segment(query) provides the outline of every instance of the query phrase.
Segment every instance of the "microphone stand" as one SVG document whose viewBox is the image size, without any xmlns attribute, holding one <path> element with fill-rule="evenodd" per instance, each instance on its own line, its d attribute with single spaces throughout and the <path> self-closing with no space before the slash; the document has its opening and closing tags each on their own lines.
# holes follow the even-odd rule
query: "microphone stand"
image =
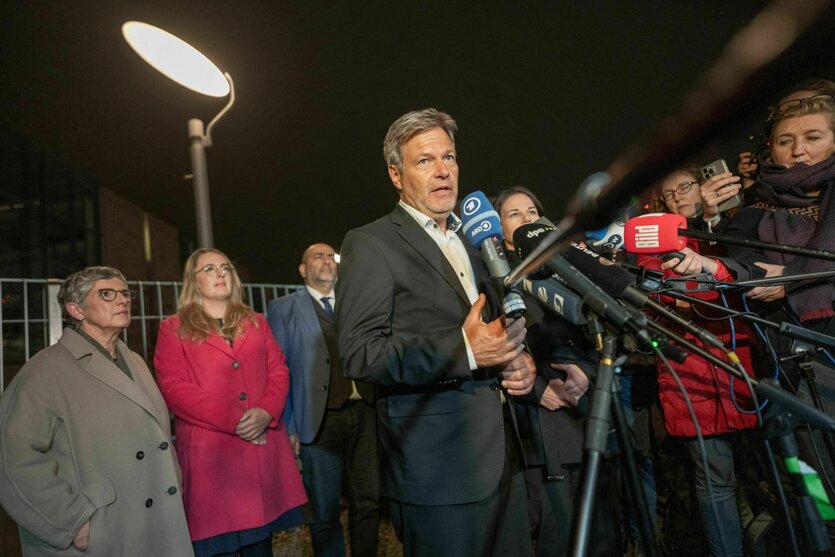
<svg viewBox="0 0 835 557">
<path fill-rule="evenodd" d="M 615 375 L 617 335 L 602 326 L 598 316 L 591 312 L 588 317 L 589 329 L 597 333 L 600 358 L 591 395 L 589 414 L 586 420 L 584 443 L 584 452 L 578 493 L 576 499 L 575 519 L 572 529 L 570 545 L 572 557 L 584 557 L 588 549 L 592 514 L 602 461 L 606 450 L 611 416 L 621 454 L 628 497 L 635 512 L 642 543 L 648 556 L 657 557 L 658 552 L 654 531 L 654 522 L 647 507 L 646 496 L 640 478 L 633 440 L 630 435 L 622 402 L 617 394 L 621 387 Z"/>
<path fill-rule="evenodd" d="M 677 235 L 726 244 L 741 246 L 760 250 L 792 254 L 831 261 L 835 261 L 835 253 L 830 251 L 794 246 L 783 245 L 746 238 L 740 238 L 728 235 L 710 233 L 698 230 L 693 230 L 680 227 L 677 231 Z"/>
<path fill-rule="evenodd" d="M 589 328 L 596 337 L 598 350 L 601 354 L 597 373 L 591 395 L 589 415 L 587 419 L 584 440 L 584 452 L 577 505 L 570 541 L 573 557 L 583 557 L 587 552 L 594 500 L 602 459 L 605 453 L 610 425 L 610 416 L 614 416 L 618 441 L 624 456 L 628 492 L 634 506 L 643 543 L 650 556 L 657 556 L 657 549 L 652 524 L 639 474 L 631 438 L 628 434 L 622 404 L 612 413 L 613 406 L 621 404 L 620 398 L 613 395 L 614 385 L 619 386 L 614 377 L 614 367 L 617 336 L 609 331 L 609 327 L 617 331 L 631 333 L 642 346 L 649 348 L 653 342 L 646 329 L 646 316 L 639 312 L 629 311 L 573 266 L 562 255 L 549 260 L 548 269 L 560 275 L 568 288 L 580 295 L 589 311 L 587 318 Z M 606 328 L 601 326 L 602 319 L 610 326 Z"/>
<path fill-rule="evenodd" d="M 812 401 L 816 408 L 823 411 L 823 407 L 817 386 L 814 369 L 812 362 L 812 356 L 816 351 L 816 347 L 823 347 L 835 351 L 835 337 L 820 333 L 804 327 L 785 322 L 778 323 L 764 319 L 749 313 L 739 312 L 714 303 L 689 296 L 677 291 L 671 290 L 661 294 L 693 304 L 698 304 L 723 313 L 732 317 L 743 318 L 757 324 L 768 327 L 794 339 L 792 345 L 795 355 L 784 358 L 780 361 L 801 358 L 797 365 L 801 376 L 807 383 Z M 822 435 L 831 459 L 835 462 L 835 433 L 828 430 L 821 430 Z"/>
<path fill-rule="evenodd" d="M 737 311 L 715 303 L 690 296 L 676 290 L 658 291 L 658 294 L 681 300 L 693 304 L 698 304 L 736 318 L 742 318 L 754 323 L 768 327 L 792 338 L 830 349 L 835 351 L 835 337 L 814 331 L 807 328 L 783 321 L 779 323 L 767 320 L 751 313 Z"/>
<path fill-rule="evenodd" d="M 824 431 L 835 431 L 835 419 L 783 390 L 775 379 L 759 380 L 745 376 L 743 372 L 714 355 L 673 332 L 668 330 L 653 320 L 647 320 L 647 326 L 666 335 L 670 338 L 718 367 L 751 384 L 759 397 L 770 400 L 771 405 L 763 425 L 766 438 L 773 441 L 789 470 L 797 464 L 797 448 L 793 430 L 798 420 L 802 420 Z M 799 512 L 809 544 L 817 551 L 829 551 L 831 544 L 823 520 L 814 500 L 800 474 L 790 472 L 791 479 Z M 793 531 L 789 528 L 796 554 L 799 555 Z M 776 489 L 781 490 L 779 478 L 774 478 Z M 791 525 L 791 518 L 787 516 L 788 525 Z"/>
<path fill-rule="evenodd" d="M 505 280 L 508 286 L 531 273 L 556 254 L 566 248 L 571 240 L 579 238 L 584 230 L 594 230 L 608 225 L 631 201 L 651 184 L 662 178 L 688 157 L 727 130 L 735 128 L 746 113 L 744 106 L 753 99 L 777 98 L 776 83 L 785 83 L 786 76 L 797 75 L 797 56 L 811 57 L 829 51 L 835 10 L 830 3 L 818 0 L 792 1 L 771 1 L 747 26 L 736 33 L 714 63 L 707 70 L 696 88 L 687 95 L 678 113 L 664 121 L 648 144 L 642 147 L 631 146 L 603 173 L 593 174 L 579 190 L 567 208 L 565 217 L 557 223 L 559 230 L 549 234 L 543 241 Z"/>
<path fill-rule="evenodd" d="M 835 274 L 835 268 L 829 270 L 780 276 L 767 277 L 742 281 L 731 282 L 694 280 L 694 282 L 707 285 L 712 289 L 720 288 L 724 289 L 745 288 L 751 288 L 759 286 L 766 286 L 787 283 L 794 281 L 800 282 L 807 280 L 811 281 L 817 279 L 832 278 Z"/>
</svg>

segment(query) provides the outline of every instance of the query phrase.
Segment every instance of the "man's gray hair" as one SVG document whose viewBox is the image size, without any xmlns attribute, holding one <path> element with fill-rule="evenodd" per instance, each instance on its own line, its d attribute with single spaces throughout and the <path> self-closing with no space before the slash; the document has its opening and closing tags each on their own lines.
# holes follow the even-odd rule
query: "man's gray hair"
<svg viewBox="0 0 835 557">
<path fill-rule="evenodd" d="M 86 298 L 97 281 L 113 278 L 118 278 L 127 284 L 125 277 L 118 269 L 107 266 L 92 266 L 76 272 L 67 277 L 60 287 L 57 297 L 63 313 L 69 322 L 78 325 L 78 321 L 68 314 L 66 310 L 66 304 L 73 303 L 79 305 L 82 309 L 86 309 Z"/>
<path fill-rule="evenodd" d="M 409 112 L 397 119 L 390 127 L 384 140 L 383 153 L 387 165 L 394 165 L 399 172 L 403 172 L 402 148 L 404 144 L 416 135 L 434 128 L 441 128 L 446 132 L 454 146 L 455 142 L 454 136 L 458 129 L 455 121 L 450 115 L 433 108 L 426 109 Z"/>
</svg>

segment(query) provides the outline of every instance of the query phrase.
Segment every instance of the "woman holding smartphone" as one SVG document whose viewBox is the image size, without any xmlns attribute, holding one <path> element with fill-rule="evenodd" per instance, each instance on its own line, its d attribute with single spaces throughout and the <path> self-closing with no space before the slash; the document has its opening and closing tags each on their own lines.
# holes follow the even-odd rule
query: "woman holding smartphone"
<svg viewBox="0 0 835 557">
<path fill-rule="evenodd" d="M 701 168 L 699 172 L 701 183 L 698 188 L 701 205 L 701 219 L 695 221 L 698 226 L 710 232 L 721 233 L 727 226 L 729 219 L 724 213 L 737 208 L 741 203 L 741 195 L 742 185 L 739 177 L 734 175 L 730 172 L 726 163 L 723 159 L 719 159 Z"/>
<path fill-rule="evenodd" d="M 711 556 L 742 556 L 742 528 L 738 510 L 733 446 L 739 444 L 740 433 L 757 425 L 750 394 L 745 382 L 738 380 L 732 382 L 730 374 L 697 355 L 690 353 L 682 363 L 657 360 L 659 398 L 664 414 L 667 432 L 685 446 L 693 466 L 692 481 Z M 735 351 L 746 371 L 752 370 L 751 345 L 754 334 L 743 320 L 716 319 L 722 315 L 662 295 L 659 299 L 710 332 L 729 346 L 735 345 Z M 703 214 L 704 196 L 699 180 L 701 173 L 698 166 L 685 166 L 665 177 L 656 188 L 658 206 L 692 220 Z M 734 277 L 722 260 L 702 254 L 699 244 L 693 239 L 681 251 L 684 257 L 673 257 L 665 262 L 655 256 L 640 255 L 638 262 L 640 266 L 663 272 L 668 279 L 708 272 L 721 281 L 731 281 Z M 738 189 L 738 180 L 730 180 L 726 172 L 709 179 L 711 191 Z M 724 353 L 682 330 L 679 334 L 724 360 Z M 701 291 L 690 295 L 721 304 L 717 291 Z M 686 400 L 677 383 L 676 375 L 684 387 L 699 423 L 693 423 Z M 708 474 L 706 474 L 700 445 L 697 439 L 697 430 L 703 437 Z M 687 283 L 688 289 L 696 289 L 696 283 Z"/>
</svg>

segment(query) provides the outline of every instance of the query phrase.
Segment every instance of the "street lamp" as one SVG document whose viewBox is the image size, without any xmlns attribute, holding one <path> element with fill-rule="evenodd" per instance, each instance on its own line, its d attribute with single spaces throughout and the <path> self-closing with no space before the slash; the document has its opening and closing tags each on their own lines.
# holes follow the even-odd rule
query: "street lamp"
<svg viewBox="0 0 835 557">
<path fill-rule="evenodd" d="M 229 96 L 228 104 L 209 122 L 204 131 L 204 123 L 198 119 L 190 119 L 188 123 L 198 240 L 200 247 L 213 247 L 212 221 L 205 149 L 212 145 L 211 134 L 212 128 L 231 107 L 235 100 L 234 83 L 229 73 L 223 73 L 204 55 L 183 40 L 157 27 L 137 21 L 130 21 L 122 24 L 122 34 L 130 46 L 150 65 L 171 79 L 192 90 L 205 95 L 217 97 Z"/>
</svg>

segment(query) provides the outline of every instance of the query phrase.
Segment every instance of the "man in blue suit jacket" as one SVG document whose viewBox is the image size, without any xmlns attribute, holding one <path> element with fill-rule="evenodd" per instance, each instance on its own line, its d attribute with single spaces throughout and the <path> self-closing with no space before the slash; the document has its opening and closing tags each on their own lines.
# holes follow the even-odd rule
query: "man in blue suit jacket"
<svg viewBox="0 0 835 557">
<path fill-rule="evenodd" d="M 345 552 L 339 513 L 344 474 L 350 508 L 349 523 L 352 556 L 376 556 L 379 518 L 379 476 L 376 421 L 373 387 L 369 384 L 352 381 L 344 377 L 341 362 L 337 355 L 334 313 L 337 272 L 334 248 L 320 243 L 310 246 L 304 253 L 299 271 L 305 283 L 305 288 L 271 302 L 268 307 L 268 319 L 274 335 L 283 349 L 290 372 L 291 387 L 283 416 L 291 441 L 303 464 L 303 478 L 313 514 L 309 522 L 314 552 L 318 556 L 343 556 Z"/>
</svg>

